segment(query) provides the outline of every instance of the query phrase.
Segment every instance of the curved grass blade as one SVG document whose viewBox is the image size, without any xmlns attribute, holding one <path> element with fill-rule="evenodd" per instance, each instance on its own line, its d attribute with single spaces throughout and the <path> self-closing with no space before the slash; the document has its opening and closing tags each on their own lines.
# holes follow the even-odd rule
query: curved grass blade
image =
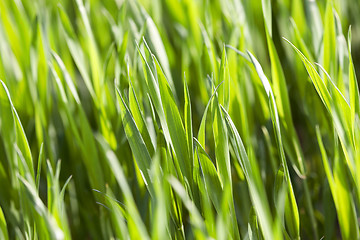
<svg viewBox="0 0 360 240">
<path fill-rule="evenodd" d="M 120 112 L 125 132 L 131 148 L 135 159 L 138 165 L 145 184 L 149 191 L 152 196 L 154 196 L 154 191 L 152 188 L 151 180 L 148 172 L 150 168 L 151 162 L 151 157 L 147 149 L 143 139 L 133 118 L 119 90 L 120 89 L 116 89 L 117 92 L 118 102 L 120 106 Z"/>
<path fill-rule="evenodd" d="M 221 210 L 221 206 L 222 186 L 219 177 L 219 175 L 213 163 L 203 147 L 201 145 L 198 140 L 194 138 L 194 142 L 196 143 L 197 147 L 196 146 L 196 151 L 199 163 L 200 163 L 200 167 L 204 177 L 205 188 L 216 209 L 219 214 Z"/>
<path fill-rule="evenodd" d="M 352 129 L 352 133 L 354 136 L 355 126 L 355 119 L 356 115 L 360 117 L 360 101 L 358 84 L 353 63 L 351 51 L 351 27 L 349 27 L 348 34 L 348 45 L 349 65 L 349 86 L 350 104 L 351 118 L 352 124 L 351 122 Z"/>
<path fill-rule="evenodd" d="M 0 97 L 1 105 L 1 123 L 0 125 L 3 130 L 3 133 L 6 137 L 8 142 L 5 144 L 11 144 L 8 146 L 9 152 L 8 151 L 10 161 L 15 161 L 14 168 L 17 166 L 16 160 L 16 152 L 14 147 L 15 143 L 19 149 L 22 153 L 26 162 L 27 167 L 33 179 L 35 175 L 34 170 L 32 157 L 29 145 L 22 125 L 19 117 L 14 107 L 8 90 L 4 82 L 0 80 L 1 85 L 2 89 Z M 12 169 L 14 174 L 16 169 Z M 9 164 L 12 165 L 12 163 Z"/>
<path fill-rule="evenodd" d="M 183 175 L 186 177 L 190 184 L 192 184 L 193 161 L 190 158 L 190 152 L 189 152 L 185 130 L 180 114 L 173 95 L 169 85 L 163 72 L 157 60 L 153 57 L 154 61 L 156 65 L 160 93 L 162 105 L 163 108 L 167 126 L 169 131 L 169 134 L 171 138 L 171 142 L 173 147 Z"/>
<path fill-rule="evenodd" d="M 235 126 L 226 110 L 222 106 L 221 108 L 229 130 L 229 136 L 237 159 L 243 171 L 246 178 L 252 202 L 259 220 L 259 224 L 265 239 L 281 239 L 281 236 L 276 235 L 276 232 L 274 228 L 274 224 L 272 220 L 270 209 L 267 199 L 266 195 L 265 188 L 261 179 L 258 167 L 256 162 L 254 159 L 250 162 L 242 141 L 238 132 Z"/>
<path fill-rule="evenodd" d="M 285 156 L 280 128 L 280 122 L 273 92 L 269 82 L 263 71 L 261 66 L 254 56 L 248 51 L 247 53 L 251 59 L 256 70 L 263 84 L 269 99 L 269 106 L 271 114 L 271 118 L 273 123 L 278 149 L 280 156 L 285 175 L 284 179 L 287 184 L 287 204 L 285 214 L 286 223 L 290 236 L 297 239 L 300 238 L 300 229 L 299 214 L 298 209 L 295 198 L 293 187 L 291 183 L 290 175 L 288 169 L 286 161 Z"/>
<path fill-rule="evenodd" d="M 137 237 L 142 239 L 149 240 L 150 238 L 146 229 L 146 227 L 140 215 L 133 195 L 126 179 L 127 179 L 117 157 L 108 145 L 106 141 L 100 138 L 97 138 L 98 141 L 106 156 L 106 159 L 124 195 L 126 212 L 125 218 L 128 220 L 128 227 L 130 239 L 131 238 Z M 126 110 L 126 108 L 122 110 Z"/>
<path fill-rule="evenodd" d="M 201 235 L 199 236 L 204 236 L 205 234 L 205 224 L 203 219 L 196 206 L 192 200 L 189 197 L 184 188 L 181 184 L 175 177 L 171 176 L 168 179 L 168 181 L 176 193 L 181 199 L 183 203 L 188 210 L 190 215 L 190 219 L 191 223 L 196 229 L 198 232 L 196 233 Z"/>
<path fill-rule="evenodd" d="M 0 238 L 6 240 L 10 239 L 9 238 L 8 236 L 7 225 L 6 220 L 5 220 L 3 212 L 1 206 L 0 209 Z"/>
<path fill-rule="evenodd" d="M 347 175 L 345 171 L 345 166 L 342 160 L 339 156 L 335 156 L 333 169 L 331 169 L 325 148 L 323 144 L 319 126 L 317 127 L 316 132 L 318 142 L 322 157 L 324 167 L 327 178 L 333 197 L 338 216 L 338 219 L 343 239 L 359 239 L 359 227 L 357 223 L 357 219 L 356 214 L 355 207 L 349 185 L 347 181 Z"/>
</svg>

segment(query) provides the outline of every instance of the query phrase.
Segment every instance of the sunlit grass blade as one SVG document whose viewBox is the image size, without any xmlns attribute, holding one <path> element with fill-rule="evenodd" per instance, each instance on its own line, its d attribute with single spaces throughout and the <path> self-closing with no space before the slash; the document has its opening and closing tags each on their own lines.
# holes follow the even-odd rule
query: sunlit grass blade
<svg viewBox="0 0 360 240">
<path fill-rule="evenodd" d="M 222 184 L 227 184 L 231 183 L 231 176 L 230 161 L 229 148 L 227 139 L 228 139 L 226 126 L 221 114 L 220 106 L 218 102 L 218 99 L 215 92 L 215 96 L 212 103 L 212 111 L 213 133 L 215 141 L 215 151 L 216 161 L 217 167 Z"/>
<path fill-rule="evenodd" d="M 351 28 L 349 28 L 348 33 L 348 45 L 349 65 L 349 87 L 350 103 L 351 117 L 352 125 L 351 123 L 352 129 L 353 134 L 354 134 L 355 128 L 355 119 L 356 115 L 360 116 L 360 101 L 358 84 L 355 72 L 354 65 L 352 58 L 351 47 Z"/>
<path fill-rule="evenodd" d="M 35 181 L 37 190 L 39 191 L 40 178 L 41 168 L 44 156 L 43 145 L 43 143 L 40 148 L 38 160 L 37 166 L 36 177 Z"/>
<path fill-rule="evenodd" d="M 62 61 L 56 54 L 53 55 L 59 66 L 61 70 L 66 83 L 66 85 L 75 101 L 78 111 L 77 116 L 80 120 L 82 124 L 78 127 L 69 105 L 68 102 L 68 98 L 65 93 L 64 86 L 63 87 L 58 74 L 52 65 L 50 65 L 51 72 L 53 74 L 57 89 L 61 95 L 61 102 L 60 106 L 65 112 L 66 117 L 68 122 L 72 133 L 80 146 L 81 153 L 84 158 L 84 163 L 88 171 L 89 179 L 93 187 L 93 188 L 101 190 L 105 187 L 103 176 L 103 172 L 99 161 L 98 160 L 98 155 L 92 131 L 80 101 L 80 99 L 71 79 L 69 74 Z"/>
<path fill-rule="evenodd" d="M 285 155 L 280 127 L 280 122 L 277 107 L 272 89 L 269 82 L 262 69 L 260 64 L 250 52 L 247 52 L 263 84 L 269 99 L 269 106 L 277 143 L 277 147 L 279 152 L 282 166 L 284 169 L 284 181 L 286 181 L 287 187 L 287 204 L 285 212 L 285 217 L 286 223 L 290 236 L 297 239 L 300 238 L 300 232 L 299 214 L 297 204 L 295 199 L 293 187 L 291 181 L 290 176 L 285 157 Z"/>
<path fill-rule="evenodd" d="M 350 191 L 345 170 L 343 161 L 340 159 L 339 152 L 334 158 L 334 165 L 332 170 L 324 147 L 319 126 L 316 130 L 317 137 L 325 171 L 329 184 L 337 211 L 338 215 L 338 219 L 341 230 L 341 234 L 344 239 L 350 239 L 359 237 L 359 228 L 357 222 L 355 207 Z M 339 149 L 339 147 L 335 142 L 335 147 Z"/>
<path fill-rule="evenodd" d="M 112 170 L 121 189 L 124 195 L 126 210 L 126 219 L 128 219 L 127 225 L 129 233 L 130 238 L 150 239 L 145 226 L 140 216 L 132 193 L 130 188 L 128 184 L 123 170 L 114 152 L 112 151 L 104 140 L 98 139 L 98 141 L 105 152 L 107 161 Z"/>
<path fill-rule="evenodd" d="M 60 229 L 55 220 L 48 212 L 44 204 L 37 194 L 37 192 L 33 185 L 27 181 L 22 177 L 18 176 L 20 181 L 25 189 L 28 199 L 32 204 L 33 209 L 39 214 L 40 218 L 36 218 L 36 222 L 41 230 L 39 231 L 43 233 L 44 234 L 40 234 L 39 233 L 40 237 L 45 237 L 54 239 L 59 240 L 64 238 L 64 234 L 62 230 Z M 45 229 L 41 229 L 41 227 L 45 227 Z"/>
<path fill-rule="evenodd" d="M 9 239 L 8 234 L 7 227 L 7 223 L 6 223 L 2 209 L 0 207 L 0 235 L 1 239 L 7 240 Z"/>
<path fill-rule="evenodd" d="M 263 234 L 264 238 L 275 238 L 274 226 L 269 206 L 266 195 L 264 186 L 261 181 L 259 171 L 257 164 L 254 159 L 250 160 L 247 154 L 239 134 L 235 126 L 230 117 L 224 108 L 222 108 L 229 132 L 229 137 L 231 140 L 232 146 L 235 152 L 236 157 L 239 162 L 242 169 L 246 178 L 249 189 L 250 195 L 257 215 L 259 220 L 259 224 Z"/>
<path fill-rule="evenodd" d="M 173 84 L 172 76 L 170 71 L 170 67 L 169 62 L 165 48 L 160 36 L 159 32 L 155 24 L 150 16 L 147 16 L 146 21 L 146 27 L 147 33 L 149 37 L 149 43 L 154 49 L 154 53 L 160 64 L 162 68 L 167 79 L 169 85 L 173 92 L 174 90 L 175 92 L 174 82 Z"/>
<path fill-rule="evenodd" d="M 138 101 L 134 88 L 130 79 L 129 94 L 129 109 L 130 109 L 133 116 L 135 122 L 142 136 L 151 157 L 155 150 L 155 147 L 151 139 L 150 134 L 148 130 L 149 127 L 147 126 L 145 121 L 144 116 L 141 111 L 139 102 Z"/>
<path fill-rule="evenodd" d="M 76 38 L 73 28 L 69 19 L 63 8 L 59 4 L 58 8 L 58 12 L 64 31 L 65 38 L 69 49 L 72 56 L 76 64 L 76 65 L 80 72 L 91 96 L 95 99 L 96 99 L 94 87 L 91 81 L 89 73 L 86 64 L 84 53 L 79 43 Z M 96 105 L 96 100 L 95 103 Z"/>
<path fill-rule="evenodd" d="M 178 161 L 183 175 L 186 177 L 190 184 L 192 184 L 192 159 L 190 159 L 190 155 L 186 139 L 186 135 L 184 126 L 177 106 L 170 88 L 163 72 L 156 59 L 154 59 L 156 66 L 157 73 L 160 93 L 161 97 L 162 105 L 164 111 L 166 122 L 169 132 L 171 138 L 171 142 L 175 152 Z"/>
<path fill-rule="evenodd" d="M 284 139 L 289 138 L 289 151 L 291 156 L 291 160 L 298 174 L 303 175 L 305 174 L 305 171 L 302 157 L 300 151 L 300 144 L 294 126 L 291 112 L 287 87 L 284 74 L 277 51 L 270 33 L 268 29 L 266 29 L 266 35 L 268 46 L 270 59 L 272 67 L 271 73 L 272 75 L 272 87 L 274 94 L 274 98 L 275 98 L 279 116 L 281 120 L 281 124 L 284 128 L 287 134 L 283 134 Z M 263 1 L 263 8 L 264 16 L 266 15 L 266 5 Z M 270 20 L 264 17 L 266 21 Z"/>
<path fill-rule="evenodd" d="M 86 41 L 87 45 L 90 63 L 91 73 L 91 77 L 94 88 L 94 90 L 98 98 L 100 98 L 102 93 L 102 87 L 103 87 L 100 83 L 100 79 L 103 75 L 98 52 L 96 43 L 90 22 L 90 21 L 87 15 L 86 9 L 84 5 L 83 0 L 76 0 L 76 3 L 78 8 L 80 12 L 81 18 L 83 22 L 87 35 Z"/>
<path fill-rule="evenodd" d="M 195 228 L 195 236 L 200 237 L 202 238 L 206 236 L 205 230 L 205 226 L 204 221 L 201 215 L 193 202 L 189 197 L 184 188 L 181 184 L 177 179 L 173 177 L 169 177 L 168 180 L 172 187 L 176 193 L 181 199 L 183 203 L 188 210 L 190 215 L 190 220 L 192 224 Z"/>
<path fill-rule="evenodd" d="M 319 75 L 314 66 L 290 41 L 284 38 L 293 48 L 297 53 L 300 57 L 303 62 L 304 65 L 319 95 L 326 108 L 329 110 L 331 109 L 330 103 L 331 101 L 331 97 L 329 92 L 324 82 L 320 76 Z"/>
<path fill-rule="evenodd" d="M 1 126 L 4 126 L 4 133 L 8 136 L 10 141 L 6 144 L 11 144 L 14 146 L 8 146 L 8 149 L 14 149 L 8 153 L 10 161 L 15 161 L 16 158 L 15 153 L 14 145 L 16 144 L 22 153 L 25 159 L 27 166 L 32 177 L 35 177 L 33 162 L 31 153 L 28 142 L 23 127 L 21 123 L 18 115 L 14 107 L 9 93 L 7 88 L 4 83 L 0 80 L 2 87 L 2 91 L 1 100 L 5 104 L 0 108 L 5 110 L 3 116 L 2 114 Z M 18 166 L 16 162 L 14 166 Z M 15 169 L 12 170 L 15 172 Z"/>
<path fill-rule="evenodd" d="M 222 51 L 221 63 L 220 64 L 219 77 L 217 81 L 215 81 L 215 85 L 222 83 L 224 84 L 221 91 L 218 93 L 219 103 L 227 109 L 229 109 L 230 99 L 230 89 L 231 79 L 230 75 L 228 59 L 227 58 L 226 49 L 225 44 Z"/>
<path fill-rule="evenodd" d="M 200 167 L 204 177 L 205 188 L 217 211 L 220 212 L 220 208 L 222 191 L 222 186 L 219 177 L 219 175 L 214 165 L 204 149 L 198 141 L 194 138 L 194 140 L 197 146 L 196 149 L 197 156 L 200 163 Z"/>
<path fill-rule="evenodd" d="M 193 159 L 193 135 L 192 116 L 192 112 L 190 95 L 187 83 L 187 81 L 184 73 L 184 96 L 185 100 L 184 109 L 184 120 L 185 130 L 187 138 L 188 147 L 190 154 L 190 158 Z"/>
<path fill-rule="evenodd" d="M 332 78 L 336 75 L 337 71 L 336 66 L 336 42 L 335 23 L 334 19 L 332 1 L 327 1 L 326 9 L 325 14 L 325 23 L 324 27 L 323 46 L 323 65 L 325 70 L 329 73 Z M 326 84 L 326 79 L 325 82 Z"/>
<path fill-rule="evenodd" d="M 146 186 L 149 190 L 150 194 L 154 195 L 154 191 L 152 188 L 151 180 L 148 172 L 150 168 L 151 162 L 151 158 L 143 139 L 128 108 L 119 90 L 117 89 L 118 102 L 120 106 L 122 121 L 127 137 L 136 161 L 138 165 Z"/>
<path fill-rule="evenodd" d="M 356 183 L 356 178 L 354 170 L 354 156 L 353 143 L 352 137 L 350 133 L 352 128 L 351 125 L 351 115 L 350 108 L 349 104 L 343 95 L 332 80 L 331 78 L 324 68 L 320 65 L 318 65 L 324 73 L 328 83 L 328 88 L 323 80 L 317 72 L 314 67 L 304 56 L 298 49 L 289 42 L 292 46 L 297 52 L 301 58 L 316 89 L 325 106 L 329 113 L 332 117 L 333 123 L 340 140 L 341 146 L 342 146 L 346 161 L 352 175 L 352 176 Z"/>
</svg>

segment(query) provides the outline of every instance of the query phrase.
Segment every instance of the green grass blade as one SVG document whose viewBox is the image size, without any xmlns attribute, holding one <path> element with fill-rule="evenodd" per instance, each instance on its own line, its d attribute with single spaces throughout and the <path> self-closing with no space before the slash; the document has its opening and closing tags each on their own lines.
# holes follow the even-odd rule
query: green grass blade
<svg viewBox="0 0 360 240">
<path fill-rule="evenodd" d="M 186 79 L 184 73 L 184 94 L 185 98 L 184 111 L 184 120 L 185 130 L 187 138 L 188 147 L 190 154 L 190 159 L 193 159 L 193 136 L 192 117 L 192 111 L 191 104 L 190 95 Z"/>
<path fill-rule="evenodd" d="M 259 224 L 263 234 L 264 238 L 268 239 L 274 238 L 274 234 L 273 223 L 266 195 L 264 186 L 261 181 L 258 168 L 256 162 L 251 163 L 246 152 L 243 144 L 239 134 L 235 126 L 230 117 L 224 108 L 222 108 L 229 132 L 229 136 L 237 159 L 245 175 L 248 185 L 252 202 L 259 220 Z"/>
<path fill-rule="evenodd" d="M 331 97 L 329 92 L 325 84 L 325 83 L 319 75 L 312 63 L 289 41 L 285 39 L 293 48 L 297 53 L 300 57 L 312 81 L 315 87 L 315 88 L 319 95 L 326 108 L 330 111 L 331 107 L 330 105 L 331 99 Z"/>
<path fill-rule="evenodd" d="M 345 167 L 339 156 L 335 156 L 333 169 L 331 169 L 325 148 L 323 144 L 319 126 L 316 130 L 317 137 L 325 171 L 334 200 L 335 206 L 337 210 L 338 215 L 338 219 L 341 231 L 341 234 L 344 239 L 355 239 L 359 237 L 359 230 L 357 222 L 356 213 L 354 204 L 346 177 Z"/>
<path fill-rule="evenodd" d="M 40 220 L 36 222 L 39 223 L 39 228 L 42 225 L 40 225 L 42 221 L 44 222 L 46 229 L 41 229 L 41 231 L 43 231 L 47 233 L 50 238 L 54 239 L 59 240 L 64 238 L 64 234 L 62 230 L 60 229 L 55 220 L 48 212 L 44 204 L 39 197 L 36 192 L 37 192 L 33 185 L 31 184 L 22 177 L 18 176 L 20 181 L 23 185 L 25 189 L 28 199 L 31 203 L 33 208 L 41 217 L 36 220 L 40 219 Z"/>
<path fill-rule="evenodd" d="M 170 184 L 176 193 L 181 199 L 183 203 L 188 210 L 191 217 L 190 218 L 191 222 L 196 229 L 199 230 L 201 235 L 204 234 L 205 228 L 204 221 L 201 215 L 196 207 L 194 203 L 189 197 L 184 188 L 178 180 L 174 177 L 169 177 L 168 180 Z"/>
<path fill-rule="evenodd" d="M 154 53 L 160 64 L 163 70 L 166 77 L 171 90 L 172 90 L 174 94 L 175 88 L 171 75 L 169 62 L 164 45 L 164 43 L 162 42 L 160 34 L 155 24 L 150 16 L 147 16 L 146 21 L 146 28 L 149 38 L 149 43 L 154 49 Z"/>
<path fill-rule="evenodd" d="M 291 183 L 290 175 L 288 170 L 282 139 L 280 128 L 280 121 L 274 96 L 272 89 L 269 82 L 262 69 L 261 66 L 254 56 L 248 51 L 249 58 L 250 57 L 257 72 L 263 84 L 269 99 L 269 105 L 271 114 L 271 118 L 273 123 L 278 148 L 281 160 L 282 166 L 284 169 L 285 175 L 284 179 L 287 184 L 287 190 L 288 204 L 286 208 L 285 215 L 286 223 L 290 236 L 297 239 L 300 238 L 300 229 L 299 214 L 297 204 L 295 198 L 293 187 Z"/>
<path fill-rule="evenodd" d="M 152 188 L 151 180 L 148 172 L 150 168 L 151 162 L 151 158 L 143 139 L 130 112 L 119 90 L 117 89 L 118 102 L 120 106 L 120 111 L 123 124 L 132 152 L 141 172 L 144 181 L 146 186 L 149 190 L 150 194 L 154 195 L 154 191 Z"/>
<path fill-rule="evenodd" d="M 348 33 L 348 45 L 349 65 L 349 89 L 350 101 L 351 121 L 352 121 L 351 126 L 356 126 L 355 125 L 355 117 L 356 115 L 360 116 L 360 103 L 359 90 L 356 76 L 351 52 L 351 28 L 349 28 Z M 352 129 L 353 135 L 355 130 L 354 127 Z"/>
<path fill-rule="evenodd" d="M 40 151 L 38 159 L 36 175 L 36 179 L 35 181 L 37 190 L 39 191 L 40 177 L 42 162 L 44 157 L 43 144 L 42 144 L 40 148 Z"/>
<path fill-rule="evenodd" d="M 155 146 L 154 146 L 152 141 L 151 140 L 150 134 L 148 130 L 148 126 L 147 126 L 145 121 L 144 116 L 141 111 L 139 102 L 138 101 L 134 88 L 130 80 L 129 93 L 129 109 L 130 109 L 135 122 L 139 130 L 149 152 L 150 156 L 154 153 L 155 149 Z"/>
<path fill-rule="evenodd" d="M 329 73 L 332 78 L 337 75 L 336 74 L 336 40 L 335 23 L 334 19 L 332 1 L 327 1 L 326 9 L 325 14 L 325 24 L 324 28 L 323 45 L 323 65 L 325 70 Z"/>
<path fill-rule="evenodd" d="M 156 59 L 154 59 L 158 75 L 158 79 L 161 98 L 162 104 L 164 111 L 166 121 L 174 150 L 182 172 L 189 182 L 192 183 L 192 159 L 190 159 L 190 155 L 187 143 L 185 129 L 183 123 L 181 119 L 180 114 L 169 85 L 161 68 Z"/>
<path fill-rule="evenodd" d="M 218 94 L 219 102 L 220 104 L 226 108 L 224 109 L 229 109 L 230 99 L 230 87 L 231 81 L 229 67 L 228 61 L 226 53 L 226 49 L 225 44 L 222 51 L 222 54 L 219 73 L 220 74 L 217 82 L 215 82 L 215 85 L 219 85 L 220 83 L 224 83 L 222 88 L 223 88 L 221 92 L 220 90 Z"/>
<path fill-rule="evenodd" d="M 136 206 L 135 200 L 130 188 L 126 180 L 126 176 L 114 152 L 110 148 L 104 140 L 97 139 L 100 144 L 106 155 L 106 159 L 120 187 L 124 195 L 126 210 L 126 217 L 129 221 L 128 224 L 128 228 L 130 237 L 139 237 L 142 239 L 150 239 L 150 238 L 147 232 L 146 227 L 143 222 Z"/>
<path fill-rule="evenodd" d="M 6 109 L 13 111 L 10 116 L 8 112 L 2 120 L 2 124 L 6 128 L 11 127 L 3 132 L 11 131 L 6 134 L 11 140 L 10 144 L 16 144 L 22 153 L 24 157 L 30 174 L 33 178 L 35 176 L 34 172 L 33 163 L 32 157 L 29 145 L 23 127 L 21 123 L 18 115 L 15 109 L 11 100 L 10 95 L 7 88 L 4 83 L 0 80 L 3 90 L 5 94 L 2 97 L 2 101 L 4 101 L 4 97 L 8 102 L 7 106 L 5 104 L 5 111 Z M 11 147 L 8 149 L 13 149 L 14 152 L 16 150 Z M 15 157 L 13 154 L 11 157 Z M 15 160 L 14 158 L 11 159 Z M 15 154 L 15 152 L 12 153 Z"/>
<path fill-rule="evenodd" d="M 262 0 L 262 4 L 264 20 L 267 31 L 269 34 L 271 38 L 272 36 L 272 10 L 271 1 L 269 0 Z"/>
<path fill-rule="evenodd" d="M 61 23 L 64 30 L 65 38 L 70 52 L 83 78 L 87 88 L 89 92 L 93 99 L 96 99 L 95 91 L 87 68 L 85 56 L 81 46 L 77 40 L 72 26 L 70 21 L 63 8 L 59 4 L 58 8 L 58 12 Z M 96 105 L 96 100 L 95 103 Z"/>
<path fill-rule="evenodd" d="M 1 239 L 7 240 L 9 239 L 8 235 L 7 226 L 6 220 L 5 220 L 3 212 L 0 206 L 0 235 Z"/>
<path fill-rule="evenodd" d="M 213 203 L 215 208 L 219 213 L 220 211 L 221 200 L 222 190 L 222 186 L 220 180 L 219 175 L 215 167 L 210 158 L 204 149 L 198 141 L 194 138 L 194 140 L 197 146 L 196 151 L 201 170 L 204 176 L 204 180 L 205 186 L 206 191 Z"/>
</svg>

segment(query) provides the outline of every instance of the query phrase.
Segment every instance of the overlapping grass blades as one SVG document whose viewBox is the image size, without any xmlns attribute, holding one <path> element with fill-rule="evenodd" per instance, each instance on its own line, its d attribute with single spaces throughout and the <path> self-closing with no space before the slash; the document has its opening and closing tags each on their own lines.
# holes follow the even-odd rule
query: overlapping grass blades
<svg viewBox="0 0 360 240">
<path fill-rule="evenodd" d="M 360 175 L 360 100 L 356 73 L 358 69 L 359 31 L 358 3 L 349 1 L 321 0 L 316 1 L 174 0 L 118 0 L 114 1 L 84 0 L 35 1 L 25 0 L 1 0 L 0 8 L 0 239 L 301 239 L 359 239 Z M 352 41 L 350 23 L 354 32 Z M 342 33 L 349 28 L 347 37 Z"/>
</svg>

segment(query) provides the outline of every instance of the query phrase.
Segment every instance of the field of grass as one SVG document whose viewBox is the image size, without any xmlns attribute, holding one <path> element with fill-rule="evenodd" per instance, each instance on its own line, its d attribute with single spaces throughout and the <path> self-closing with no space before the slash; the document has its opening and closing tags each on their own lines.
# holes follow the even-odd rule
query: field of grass
<svg viewBox="0 0 360 240">
<path fill-rule="evenodd" d="M 74 0 L 0 0 L 0 239 L 250 239 L 360 239 L 360 101 L 356 71 L 360 73 L 360 2 L 356 0 Z"/>
</svg>

